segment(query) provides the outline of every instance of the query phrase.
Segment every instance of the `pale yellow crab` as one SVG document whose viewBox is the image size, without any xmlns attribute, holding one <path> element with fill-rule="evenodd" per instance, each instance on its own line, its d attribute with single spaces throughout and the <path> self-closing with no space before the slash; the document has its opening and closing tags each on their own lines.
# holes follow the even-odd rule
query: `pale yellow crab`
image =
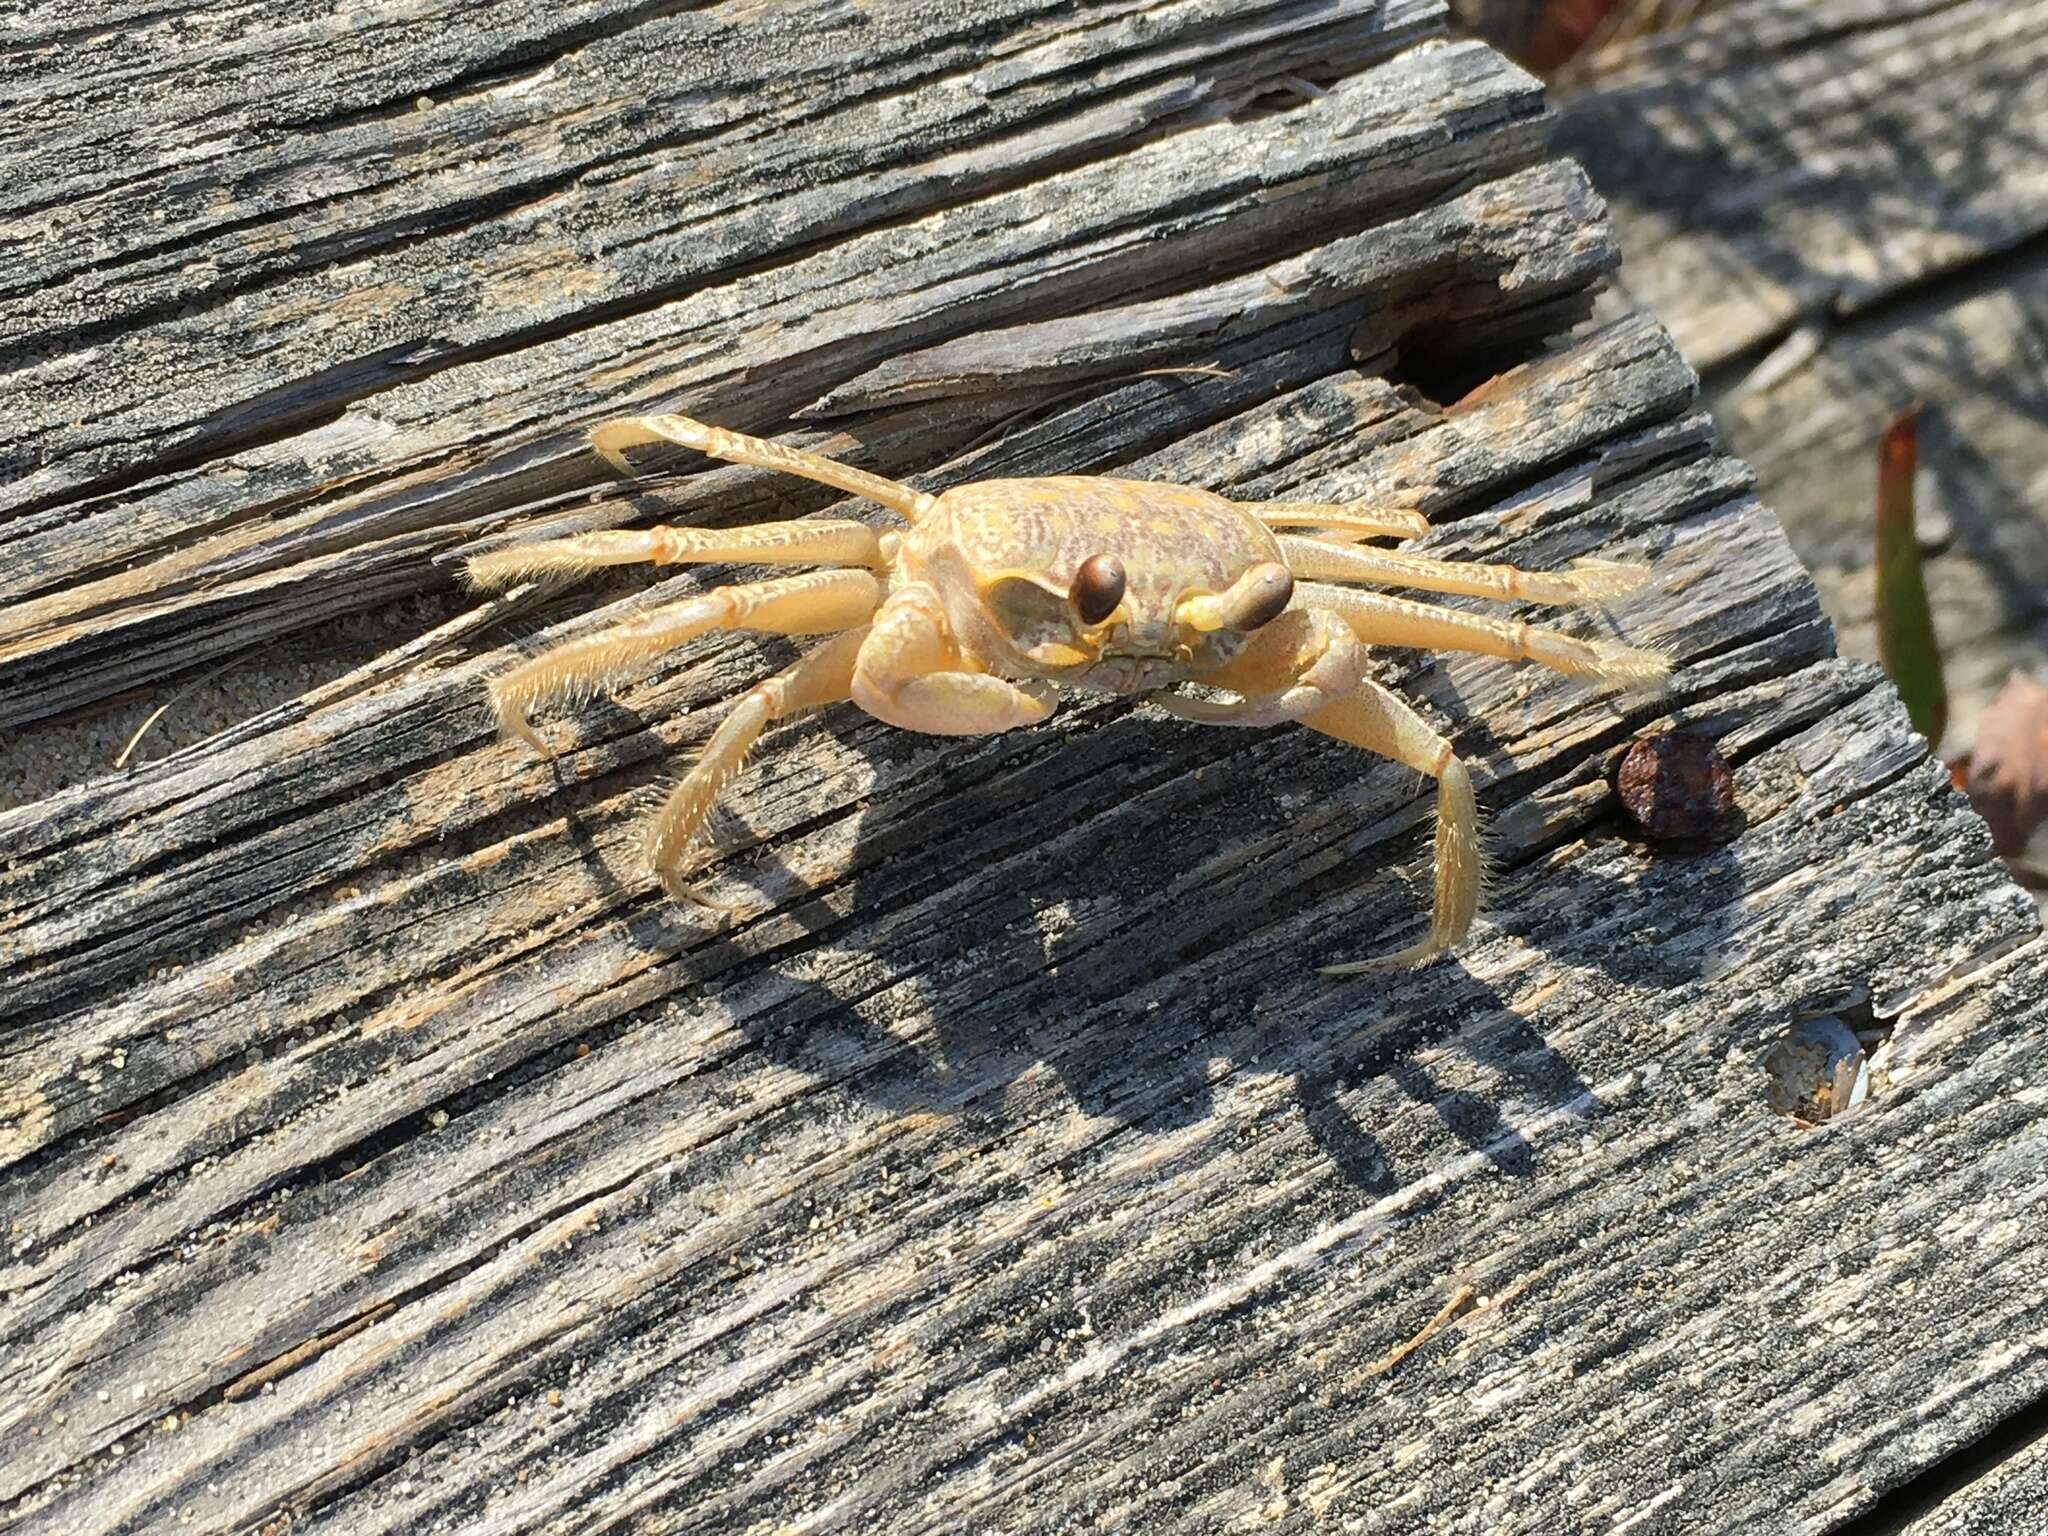
<svg viewBox="0 0 2048 1536">
<path fill-rule="evenodd" d="M 592 432 L 593 446 L 626 474 L 625 449 L 667 441 L 725 460 L 787 471 L 881 503 L 911 526 L 887 532 L 853 520 L 808 519 L 719 530 L 668 527 L 600 532 L 484 553 L 469 561 L 471 579 L 485 588 L 615 564 L 721 561 L 822 567 L 800 574 L 712 589 L 544 651 L 492 682 L 490 699 L 502 727 L 545 752 L 528 712 L 549 695 L 595 689 L 634 665 L 714 628 L 833 637 L 739 699 L 650 826 L 647 858 L 672 893 L 685 897 L 685 853 L 720 792 L 768 724 L 798 710 L 847 700 L 898 727 L 937 734 L 987 734 L 1045 721 L 1061 686 L 1151 695 L 1162 708 L 1189 719 L 1242 726 L 1294 722 L 1430 774 L 1438 783 L 1435 901 L 1428 933 L 1392 956 L 1325 968 L 1335 973 L 1410 965 L 1443 953 L 1466 935 L 1478 903 L 1481 863 L 1471 779 L 1447 741 L 1402 699 L 1363 675 L 1370 645 L 1487 653 L 1621 685 L 1655 682 L 1668 668 L 1657 653 L 1355 589 L 1359 583 L 1556 604 L 1618 597 L 1646 580 L 1645 568 L 1588 560 L 1561 574 L 1441 561 L 1356 542 L 1426 532 L 1418 513 L 1307 503 L 1236 503 L 1191 486 L 1091 477 L 988 480 L 932 495 L 817 455 L 666 414 L 615 421 Z M 1172 692 L 1188 682 L 1233 694 L 1228 700 Z"/>
</svg>

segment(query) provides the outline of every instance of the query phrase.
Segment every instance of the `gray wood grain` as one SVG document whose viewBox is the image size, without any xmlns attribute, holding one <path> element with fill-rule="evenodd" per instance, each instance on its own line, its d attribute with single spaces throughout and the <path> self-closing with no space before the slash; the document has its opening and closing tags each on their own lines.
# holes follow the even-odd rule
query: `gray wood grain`
<svg viewBox="0 0 2048 1536">
<path fill-rule="evenodd" d="M 1708 369 L 1785 337 L 1802 323 L 1845 320 L 1991 255 L 2038 244 L 2048 226 L 2048 158 L 2041 153 L 2048 112 L 2048 5 L 2032 0 L 1834 0 L 1816 4 L 1738 0 L 1713 8 L 1692 26 L 1641 38 L 1602 57 L 1570 95 L 1559 140 L 1613 201 L 1615 221 L 1630 262 L 1620 285 L 1629 298 L 1663 318 L 1694 365 Z"/>
<path fill-rule="evenodd" d="M 393 22 L 336 44 L 336 32 L 280 9 L 213 49 L 189 13 L 163 14 L 160 36 L 101 37 L 114 57 L 80 70 L 70 43 L 23 41 L 39 71 L 27 87 L 60 128 L 21 136 L 9 179 L 35 250 L 10 276 L 19 297 L 4 336 L 26 352 L 40 411 L 16 436 L 12 506 L 188 452 L 334 414 L 365 394 L 542 337 L 564 316 L 651 309 L 762 258 L 1091 159 L 1154 125 L 1227 102 L 1268 74 L 1399 46 L 1435 8 L 1412 0 L 1226 5 L 1200 0 L 1076 13 L 1036 0 L 949 11 L 902 3 L 849 14 L 834 6 L 394 8 Z M 142 101 L 142 119 L 110 136 L 96 102 L 111 94 Z M 163 90 L 162 77 L 198 55 L 210 68 L 201 90 Z M 229 213 L 220 208 L 220 157 L 254 184 Z M 228 366 L 221 325 L 235 326 L 245 366 Z"/>
<path fill-rule="evenodd" d="M 1335 218 L 1365 222 L 1430 200 L 1487 168 L 1500 174 L 1538 157 L 1542 106 L 1533 84 L 1466 46 L 1394 58 L 1330 97 L 1328 132 L 1304 137 L 1282 115 L 1136 143 L 1070 171 L 1036 177 L 927 219 L 840 239 L 755 271 L 762 249 L 717 247 L 706 259 L 740 268 L 732 280 L 617 317 L 593 295 L 586 324 L 559 338 L 540 332 L 518 353 L 441 368 L 414 382 L 378 373 L 383 387 L 366 403 L 324 394 L 339 416 L 130 490 L 69 500 L 43 515 L 13 521 L 19 601 L 0 620 L 0 721 L 28 720 L 104 697 L 164 668 L 167 649 L 189 664 L 446 577 L 429 567 L 452 533 L 472 532 L 510 509 L 581 497 L 608 483 L 581 449 L 581 428 L 607 415 L 659 405 L 711 411 L 740 428 L 768 425 L 883 357 L 960 331 L 1142 291 L 1193 265 L 1252 265 L 1289 246 L 1310 246 Z M 376 319 L 350 331 L 350 346 L 369 349 L 388 317 L 381 289 L 360 307 Z M 1389 36 L 1378 9 L 1361 6 L 1355 49 Z M 283 362 L 242 327 L 212 343 Z M 552 273 L 565 254 L 522 238 L 513 248 Z M 134 427 L 177 465 L 178 428 Z M 1458 98 L 1458 130 L 1445 133 L 1434 96 Z M 987 153 L 1010 172 L 1020 153 L 1008 144 Z M 140 411 L 167 409 L 157 392 L 137 391 Z M 850 194 L 836 183 L 818 194 L 838 210 Z M 319 281 L 359 280 L 359 261 Z M 79 572 L 114 561 L 120 569 L 79 582 Z M 951 189 L 945 164 L 921 175 Z M 306 317 L 297 311 L 278 323 L 298 334 Z M 984 253 L 999 240 L 1006 258 L 990 265 Z"/>
<path fill-rule="evenodd" d="M 2006 1532 L 2026 1529 L 2048 1506 L 2048 1438 L 2039 1438 L 1942 1500 L 1937 1507 L 1900 1528 L 1900 1536 L 2000 1536 Z"/>
<path fill-rule="evenodd" d="M 1928 584 L 1949 684 L 1948 755 L 1969 750 L 1982 712 L 2011 671 L 2048 667 L 2043 508 L 2048 502 L 2048 292 L 2041 280 L 2045 196 L 2039 149 L 2048 133 L 2048 97 L 2040 89 L 2048 15 L 2031 6 L 1778 4 L 1727 0 L 1698 24 L 1602 53 L 1566 94 L 1564 140 L 1582 154 L 1617 212 L 1628 291 L 1655 305 L 1708 376 L 1715 411 L 1816 578 L 1845 655 L 1875 659 L 1873 539 L 1877 432 L 1898 411 L 1919 407 L 1921 467 L 1917 488 Z M 1880 1510 L 1867 1529 L 2024 1529 L 2044 1504 L 2023 1466 L 1906 1522 Z M 2035 1387 L 1994 1394 L 1996 1416 L 2040 1414 L 2047 1399 Z"/>
<path fill-rule="evenodd" d="M 2048 460 L 2048 323 L 2041 259 L 2048 234 L 2048 8 L 2031 4 L 1785 5 L 1772 0 L 1725 0 L 1696 23 L 1597 54 L 1564 96 L 1562 142 L 1584 161 L 1612 205 L 1626 257 L 1622 289 L 1659 315 L 1707 377 L 1718 417 L 1817 578 L 1845 654 L 1875 660 L 1872 515 L 1877 433 L 1897 411 L 1922 404 L 1920 504 L 1932 559 L 1927 576 L 1950 674 L 1950 751 L 1968 750 L 1979 715 L 2010 671 L 2048 666 L 2043 462 Z"/>
<path fill-rule="evenodd" d="M 1264 498 L 1399 499 L 1437 520 L 1428 548 L 1547 569 L 1593 551 L 1653 561 L 1650 591 L 1555 623 L 1666 648 L 1678 666 L 1662 695 L 1601 697 L 1563 678 L 1468 657 L 1380 659 L 1474 763 L 1496 868 L 1480 927 L 1456 961 L 1390 978 L 1331 983 L 1312 966 L 1381 949 L 1420 923 L 1431 799 L 1411 775 L 1302 732 L 1204 730 L 1117 699 L 1073 697 L 1044 729 L 985 739 L 921 738 L 836 710 L 776 730 L 726 801 L 707 889 L 728 917 L 671 905 L 638 863 L 643 816 L 732 696 L 790 653 L 783 642 L 711 636 L 602 701 L 546 719 L 553 759 L 496 739 L 481 687 L 524 650 L 725 574 L 598 582 L 542 611 L 483 603 L 334 683 L 168 756 L 0 814 L 0 1522 L 18 1532 L 1243 1529 L 1831 1531 L 2048 1385 L 2048 1101 L 2030 1075 L 2048 969 L 2033 910 L 1872 669 L 1838 659 L 1811 581 L 1696 404 L 1694 375 L 1652 319 L 1579 324 L 1614 247 L 1579 173 L 1548 157 L 1534 84 L 1479 47 L 1432 43 L 1434 6 L 1100 6 L 996 16 L 817 9 L 865 50 L 818 117 L 897 97 L 909 124 L 957 112 L 944 25 L 1065 103 L 1039 127 L 989 125 L 982 170 L 921 161 L 893 204 L 854 165 L 817 182 L 810 231 L 761 262 L 723 245 L 674 292 L 591 257 L 600 286 L 530 329 L 488 312 L 497 271 L 583 269 L 512 232 L 426 297 L 378 295 L 377 264 L 489 223 L 425 175 L 384 243 L 355 129 L 395 121 L 404 54 L 507 164 L 560 151 L 492 113 L 592 122 L 597 161 L 661 155 L 622 107 L 659 69 L 623 45 L 768 13 L 505 9 L 496 26 L 395 6 L 379 44 L 279 11 L 247 38 L 60 14 L 22 45 L 77 199 L 124 194 L 86 115 L 97 90 L 150 94 L 181 49 L 219 51 L 219 112 L 293 129 L 216 148 L 336 189 L 347 217 L 280 202 L 278 248 L 223 279 L 259 305 L 356 282 L 307 386 L 304 351 L 232 347 L 214 306 L 184 402 L 111 372 L 92 386 L 137 435 L 67 423 L 9 537 L 23 555 L 0 696 L 25 721 L 404 590 L 449 583 L 461 552 L 535 529 L 809 513 L 825 500 L 753 471 L 677 463 L 630 489 L 600 479 L 575 427 L 658 398 L 944 484 L 995 474 L 1122 470 Z M 1607 774 L 1629 739 L 1674 722 L 1712 733 L 1738 770 L 1745 830 L 1725 849 L 1676 857 L 1624 837 Z M 1848 985 L 1894 1029 L 1890 1080 L 1861 1112 L 1807 1131 L 1767 1107 L 1763 1059 L 1816 996 Z M 749 114 L 720 154 L 793 107 L 808 44 L 770 28 L 676 82 Z M 273 378 L 340 411 L 241 446 L 210 432 Z M 502 329 L 451 364 L 348 374 L 394 328 L 432 359 L 445 317 Z M 1000 156 L 1099 107 L 1124 114 L 1069 162 Z M 637 239 L 604 174 L 577 169 L 557 210 Z M 180 240 L 212 237 L 169 152 L 147 167 Z M 106 282 L 194 283 L 110 229 Z M 296 38 L 319 88 L 300 100 L 258 66 Z M 89 345 L 142 345 L 156 313 L 142 296 Z M 153 99 L 169 144 L 205 144 L 199 109 Z M 1418 1352 L 1375 1369 L 1465 1285 L 1474 1294 Z M 1307 70 L 1274 97 L 1201 123 L 1205 103 Z M 1135 79 L 1179 106 L 1125 110 Z"/>
<path fill-rule="evenodd" d="M 1721 410 L 1733 443 L 1751 457 L 1817 580 L 1847 655 L 1876 657 L 1874 550 L 1870 527 L 1876 480 L 1875 432 L 1895 413 L 1918 405 L 1921 472 L 1915 482 L 1927 581 L 1950 684 L 1952 751 L 1968 749 L 1982 710 L 2015 667 L 2036 674 L 2048 667 L 2048 331 L 2048 269 L 2037 264 L 1985 271 L 1834 337 L 1810 362 L 1771 387 L 1730 399 Z"/>
</svg>

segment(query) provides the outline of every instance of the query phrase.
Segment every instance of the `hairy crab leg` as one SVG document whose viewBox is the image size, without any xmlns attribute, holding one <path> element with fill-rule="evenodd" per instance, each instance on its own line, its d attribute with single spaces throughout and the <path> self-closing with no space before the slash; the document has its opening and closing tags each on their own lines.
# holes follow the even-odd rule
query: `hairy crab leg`
<svg viewBox="0 0 2048 1536">
<path fill-rule="evenodd" d="M 938 498 L 907 485 L 810 452 L 711 426 L 680 415 L 661 414 L 627 418 L 597 427 L 588 434 L 592 447 L 623 475 L 634 473 L 624 457 L 625 449 L 660 442 L 674 443 L 727 461 L 777 470 L 821 483 L 873 500 L 915 523 Z"/>
<path fill-rule="evenodd" d="M 1670 659 L 1658 653 L 1611 642 L 1581 639 L 1516 621 L 1471 614 L 1381 594 L 1305 582 L 1296 584 L 1296 600 L 1310 607 L 1339 614 L 1366 645 L 1472 652 L 1516 660 L 1532 660 L 1559 672 L 1625 685 L 1645 685 L 1661 680 L 1670 670 Z"/>
<path fill-rule="evenodd" d="M 726 561 L 742 563 L 880 567 L 886 563 L 882 533 L 862 523 L 846 520 L 803 520 L 720 529 L 704 529 L 658 526 L 642 530 L 599 531 L 560 539 L 511 545 L 470 557 L 467 563 L 468 578 L 479 588 L 500 588 L 538 576 L 575 577 L 602 566 Z"/>
<path fill-rule="evenodd" d="M 869 714 L 900 728 L 941 735 L 991 734 L 1041 722 L 1052 714 L 1057 696 L 1051 684 L 1039 681 L 1014 682 L 979 671 L 963 654 L 951 635 L 940 599 L 930 586 L 920 581 L 896 590 L 882 607 L 861 650 L 852 685 L 852 699 Z"/>
<path fill-rule="evenodd" d="M 745 629 L 788 635 L 833 633 L 865 625 L 882 601 L 882 586 L 874 575 L 864 570 L 831 570 L 718 588 L 652 609 L 632 619 L 553 646 L 490 682 L 490 700 L 501 727 L 545 754 L 547 750 L 529 722 L 529 710 L 540 701 L 564 692 L 591 693 L 632 667 L 707 631 Z"/>
<path fill-rule="evenodd" d="M 774 676 L 750 688 L 725 716 L 686 776 L 670 794 L 649 828 L 645 855 L 670 894 L 682 900 L 699 901 L 684 882 L 683 860 L 690 842 L 706 820 L 718 795 L 738 771 L 768 725 L 798 711 L 848 700 L 855 661 L 869 630 L 862 628 L 834 636 Z"/>
<path fill-rule="evenodd" d="M 1429 930 L 1416 944 L 1384 957 L 1318 968 L 1328 976 L 1404 968 L 1434 958 L 1463 940 L 1478 907 L 1484 864 L 1478 837 L 1476 802 L 1469 774 L 1450 746 L 1413 708 L 1381 686 L 1364 680 L 1351 695 L 1301 719 L 1303 726 L 1394 760 L 1433 777 L 1439 788 L 1434 853 L 1434 896 Z"/>
<path fill-rule="evenodd" d="M 1391 509 L 1374 509 L 1358 505 L 1279 502 L 1237 503 L 1236 507 L 1271 527 L 1318 526 L 1349 538 L 1393 537 L 1404 538 L 1419 536 L 1429 531 L 1430 525 L 1420 512 Z"/>
<path fill-rule="evenodd" d="M 1283 536 L 1279 539 L 1287 564 L 1298 578 L 1378 583 L 1451 594 L 1562 604 L 1592 603 L 1622 596 L 1642 588 L 1653 573 L 1645 566 L 1587 559 L 1564 572 L 1527 572 L 1514 567 L 1438 560 L 1406 552 L 1327 544 L 1306 538 Z"/>
</svg>

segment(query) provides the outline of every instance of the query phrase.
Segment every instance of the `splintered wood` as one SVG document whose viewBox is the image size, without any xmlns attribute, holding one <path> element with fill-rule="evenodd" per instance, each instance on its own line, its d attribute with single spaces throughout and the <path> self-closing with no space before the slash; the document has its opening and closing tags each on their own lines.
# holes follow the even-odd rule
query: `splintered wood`
<svg viewBox="0 0 2048 1536">
<path fill-rule="evenodd" d="M 1366 1367 L 1366 1373 L 1370 1375 L 1382 1375 L 1393 1369 L 1428 1342 L 1475 1294 L 1471 1285 L 1461 1285 L 1430 1320 L 1412 1336 Z"/>
<path fill-rule="evenodd" d="M 654 7 L 598 3 L 391 15 L 374 30 L 266 3 L 228 27 L 175 8 L 100 31 L 31 18 L 13 38 L 38 130 L 5 150 L 13 252 L 0 294 L 21 408 L 7 414 L 0 712 L 24 752 L 85 707 L 131 710 L 109 747 L 205 667 L 422 594 L 446 604 L 389 645 L 195 747 L 87 770 L 0 817 L 0 1510 L 19 1533 L 246 1532 L 1233 1529 L 1272 1519 L 1447 1532 L 1831 1530 L 2048 1388 L 2044 968 L 2031 908 L 1872 668 L 1839 660 L 1810 582 L 1693 401 L 1694 376 L 1650 317 L 1588 323 L 1616 248 L 1583 175 L 1548 149 L 1541 91 L 1421 0 Z M 525 655 L 726 575 L 696 572 L 471 613 L 454 585 L 466 555 L 591 528 L 867 515 L 822 487 L 680 456 L 623 485 L 582 444 L 590 423 L 656 409 L 715 419 L 937 490 L 1001 475 L 1122 473 L 1259 499 L 1421 510 L 1426 554 L 1558 571 L 1582 555 L 1650 562 L 1650 589 L 1569 623 L 1673 658 L 1669 690 L 1642 698 L 1481 659 L 1385 652 L 1376 665 L 1471 762 L 1494 865 L 1486 906 L 1454 963 L 1335 983 L 1314 968 L 1413 935 L 1432 798 L 1410 773 L 1300 732 L 1222 732 L 1108 698 L 1072 698 L 1042 730 L 954 740 L 819 714 L 771 733 L 713 821 L 712 914 L 670 902 L 644 871 L 639 828 L 738 693 L 795 655 L 787 642 L 714 635 L 548 727 L 552 761 L 497 736 L 484 692 Z M 1639 734 L 1702 731 L 1732 768 L 1744 828 L 1728 846 L 1670 857 L 1624 835 L 1607 766 Z M 1855 1113 L 1804 1132 L 1770 1107 L 1765 1060 L 1816 995 L 1849 983 L 1892 1029 L 1886 1085 Z M 1452 1277 L 1493 1304 L 1378 1376 Z"/>
</svg>

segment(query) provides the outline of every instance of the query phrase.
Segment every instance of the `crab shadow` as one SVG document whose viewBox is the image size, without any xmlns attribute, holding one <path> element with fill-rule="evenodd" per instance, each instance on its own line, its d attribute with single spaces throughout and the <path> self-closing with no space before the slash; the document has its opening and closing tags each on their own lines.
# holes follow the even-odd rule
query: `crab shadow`
<svg viewBox="0 0 2048 1536">
<path fill-rule="evenodd" d="M 1227 731 L 1168 720 L 1114 701 L 1069 701 L 1054 726 L 992 738 L 942 740 L 891 731 L 851 710 L 828 711 L 779 732 L 749 774 L 777 774 L 779 759 L 814 755 L 821 735 L 866 760 L 875 777 L 846 872 L 819 890 L 775 837 L 728 853 L 716 871 L 726 890 L 750 887 L 768 914 L 723 926 L 698 914 L 648 910 L 635 935 L 652 948 L 679 950 L 766 1059 L 902 1115 L 938 1112 L 988 1120 L 997 1135 L 1015 1096 L 1058 1090 L 1088 1119 L 1150 1134 L 1205 1121 L 1252 1077 L 1285 1080 L 1288 1108 L 1350 1184 L 1377 1194 L 1415 1179 L 1450 1137 L 1506 1175 L 1530 1174 L 1540 1154 L 1522 1124 L 1597 1112 L 1583 1075 L 1512 998 L 1453 959 L 1408 972 L 1327 979 L 1314 966 L 1404 944 L 1422 921 L 1429 881 L 1389 867 L 1396 861 L 1428 867 L 1432 788 L 1407 771 L 1300 730 Z M 1486 920 L 1543 949 L 1551 961 L 1642 980 L 1687 975 L 1700 948 L 1646 949 L 1626 912 L 1642 895 L 1591 869 L 1544 872 L 1541 911 L 1517 908 L 1542 848 L 1512 848 Z M 1726 907 L 1733 872 L 1695 884 L 1694 937 Z M 746 781 L 725 815 L 748 821 Z"/>
</svg>

